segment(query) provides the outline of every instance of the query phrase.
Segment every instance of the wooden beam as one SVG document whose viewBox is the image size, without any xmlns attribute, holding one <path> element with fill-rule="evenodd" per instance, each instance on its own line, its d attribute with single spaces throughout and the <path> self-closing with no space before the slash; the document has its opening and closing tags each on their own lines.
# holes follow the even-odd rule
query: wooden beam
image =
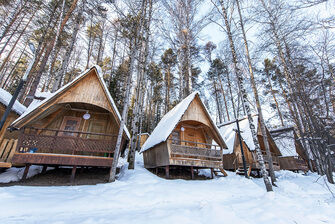
<svg viewBox="0 0 335 224">
<path fill-rule="evenodd" d="M 165 166 L 165 169 L 166 179 L 169 179 L 170 175 L 169 177 L 169 165 Z"/>
<path fill-rule="evenodd" d="M 45 174 L 47 170 L 47 165 L 43 165 L 42 174 Z"/>
<path fill-rule="evenodd" d="M 211 179 L 214 179 L 214 172 L 213 168 L 210 168 L 211 172 Z"/>
<path fill-rule="evenodd" d="M 193 166 L 189 167 L 191 168 L 191 178 L 193 181 L 194 177 L 194 170 Z"/>
<path fill-rule="evenodd" d="M 26 164 L 24 172 L 21 180 L 26 180 L 29 170 L 29 169 L 31 165 L 32 164 Z"/>
<path fill-rule="evenodd" d="M 75 184 L 74 183 L 74 182 L 76 171 L 77 166 L 75 166 L 77 165 L 73 166 L 71 174 L 70 181 L 71 185 Z"/>
</svg>

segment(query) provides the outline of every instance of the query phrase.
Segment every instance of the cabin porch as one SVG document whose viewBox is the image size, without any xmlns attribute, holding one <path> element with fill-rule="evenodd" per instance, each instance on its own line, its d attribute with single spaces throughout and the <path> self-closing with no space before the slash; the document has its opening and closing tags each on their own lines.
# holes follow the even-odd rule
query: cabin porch
<svg viewBox="0 0 335 224">
<path fill-rule="evenodd" d="M 112 134 L 97 133 L 89 132 L 65 130 L 40 128 L 26 127 L 21 129 L 18 138 L 17 147 L 12 159 L 12 162 L 16 164 L 24 164 L 26 167 L 22 180 L 26 178 L 30 165 L 43 165 L 45 170 L 47 166 L 73 166 L 73 170 L 71 180 L 74 178 L 75 172 L 77 167 L 111 167 L 113 162 L 113 154 L 117 136 Z"/>
<path fill-rule="evenodd" d="M 307 163 L 301 158 L 297 156 L 288 156 L 286 157 L 279 157 L 279 161 L 281 169 L 295 171 L 302 171 L 307 172 L 309 169 Z"/>
</svg>

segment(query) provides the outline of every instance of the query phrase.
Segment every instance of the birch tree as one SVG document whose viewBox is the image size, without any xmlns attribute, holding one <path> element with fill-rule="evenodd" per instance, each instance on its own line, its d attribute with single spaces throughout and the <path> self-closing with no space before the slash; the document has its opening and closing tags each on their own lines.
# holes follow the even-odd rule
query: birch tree
<svg viewBox="0 0 335 224">
<path fill-rule="evenodd" d="M 223 15 L 224 22 L 226 27 L 226 30 L 229 41 L 229 45 L 230 45 L 233 62 L 234 71 L 235 73 L 239 88 L 240 93 L 243 101 L 246 112 L 248 117 L 249 125 L 251 132 L 255 149 L 263 178 L 266 188 L 267 191 L 272 191 L 272 186 L 268 178 L 268 177 L 263 157 L 257 138 L 257 134 L 251 113 L 251 111 L 249 103 L 248 96 L 244 86 L 244 78 L 239 67 L 238 61 L 232 34 L 231 31 L 230 24 L 228 18 L 228 13 L 223 1 L 219 0 L 219 3 L 221 7 Z M 215 4 L 213 1 L 212 2 Z"/>
</svg>

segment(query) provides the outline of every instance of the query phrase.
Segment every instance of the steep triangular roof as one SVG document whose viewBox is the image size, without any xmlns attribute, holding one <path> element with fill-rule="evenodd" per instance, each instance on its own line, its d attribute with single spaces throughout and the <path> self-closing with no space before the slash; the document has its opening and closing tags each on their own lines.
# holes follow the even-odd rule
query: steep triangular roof
<svg viewBox="0 0 335 224">
<path fill-rule="evenodd" d="M 220 135 L 219 131 L 210 116 L 206 108 L 202 102 L 199 96 L 199 92 L 196 91 L 192 93 L 183 100 L 178 104 L 171 110 L 166 114 L 165 114 L 142 147 L 140 152 L 143 152 L 149 149 L 162 142 L 165 142 L 171 133 L 177 125 L 182 118 L 185 113 L 188 109 L 193 100 L 197 97 L 199 98 L 202 107 L 215 132 L 216 132 L 220 142 L 217 143 L 226 149 L 225 143 Z"/>
<path fill-rule="evenodd" d="M 111 109 L 107 109 L 112 112 L 116 115 L 117 122 L 120 123 L 121 119 L 121 116 L 113 100 L 103 79 L 102 72 L 100 67 L 96 65 L 89 69 L 85 71 L 70 82 L 55 92 L 49 95 L 48 97 L 41 101 L 37 101 L 33 102 L 23 114 L 10 125 L 16 127 L 21 127 L 27 120 L 36 115 L 40 108 L 50 105 L 55 100 L 60 97 L 67 93 L 67 91 L 76 86 L 82 80 L 90 74 L 94 74 L 100 84 L 102 88 L 101 93 L 106 96 L 106 100 L 107 100 L 109 104 Z M 131 135 L 125 126 L 125 133 L 129 139 Z"/>
<path fill-rule="evenodd" d="M 224 151 L 223 154 L 228 154 L 233 153 L 234 148 L 234 144 L 237 127 L 236 125 L 236 121 L 231 121 L 218 125 L 219 127 L 220 133 L 227 144 L 228 148 L 228 151 Z M 248 117 L 244 117 L 244 118 L 239 119 L 239 125 L 242 139 L 247 146 L 250 151 L 254 151 L 255 147 L 249 123 Z M 277 155 L 281 155 L 281 153 L 270 134 L 270 132 L 266 129 L 269 137 L 268 140 L 271 148 L 271 144 L 273 149 Z M 253 123 L 255 127 L 257 134 L 257 135 L 261 135 L 260 131 L 258 115 L 252 115 Z"/>
<path fill-rule="evenodd" d="M 223 153 L 228 154 L 234 153 L 233 152 L 236 133 L 235 129 L 236 130 L 237 130 L 236 121 L 230 121 L 219 125 L 219 130 L 222 137 L 226 143 L 228 148 L 229 149 Z M 251 151 L 255 150 L 255 146 L 252 137 L 248 119 L 245 117 L 246 118 L 239 119 L 239 125 L 241 133 L 242 138 L 245 143 L 249 149 Z M 253 120 L 253 124 L 255 125 L 256 132 L 258 129 L 258 118 L 257 114 L 252 116 Z"/>
</svg>

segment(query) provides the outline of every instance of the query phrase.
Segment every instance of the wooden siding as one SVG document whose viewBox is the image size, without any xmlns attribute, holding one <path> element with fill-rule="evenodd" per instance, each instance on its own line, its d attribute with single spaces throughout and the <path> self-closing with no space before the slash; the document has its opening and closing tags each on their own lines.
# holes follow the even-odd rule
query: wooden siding
<svg viewBox="0 0 335 224">
<path fill-rule="evenodd" d="M 150 149 L 143 152 L 144 163 L 144 167 L 147 168 L 153 168 L 157 167 L 170 165 L 169 160 L 169 156 L 167 142 L 164 142 L 157 145 Z"/>
<path fill-rule="evenodd" d="M 111 167 L 113 162 L 113 158 L 101 157 L 92 156 L 72 155 L 49 154 L 40 153 L 15 153 L 13 159 L 13 163 L 37 164 L 40 165 L 57 165 L 80 166 L 90 166 L 107 167 Z"/>
</svg>

